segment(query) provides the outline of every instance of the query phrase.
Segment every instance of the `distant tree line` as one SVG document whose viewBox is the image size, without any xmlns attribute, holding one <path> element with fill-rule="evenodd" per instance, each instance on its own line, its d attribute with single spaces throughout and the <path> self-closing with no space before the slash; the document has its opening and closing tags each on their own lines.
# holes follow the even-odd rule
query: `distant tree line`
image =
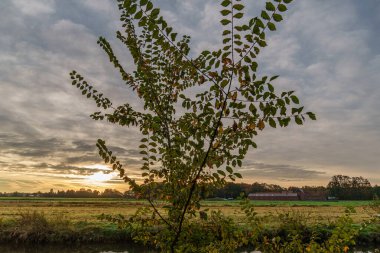
<svg viewBox="0 0 380 253">
<path fill-rule="evenodd" d="M 366 179 L 362 177 L 351 177 L 343 175 L 334 175 L 331 179 L 327 186 L 328 191 L 330 196 L 333 196 L 339 199 L 344 200 L 365 200 L 372 199 L 376 196 L 380 196 L 380 186 L 371 186 L 370 182 Z"/>
<path fill-rule="evenodd" d="M 343 175 L 334 175 L 331 179 L 327 186 L 309 186 L 297 187 L 293 186 L 287 187 L 283 187 L 279 185 L 256 182 L 252 184 L 244 183 L 235 183 L 231 182 L 227 183 L 221 188 L 212 190 L 207 197 L 212 198 L 221 198 L 226 199 L 230 198 L 234 199 L 239 198 L 242 194 L 246 196 L 250 193 L 265 192 L 274 192 L 291 191 L 293 192 L 302 191 L 306 194 L 317 195 L 323 195 L 333 197 L 342 200 L 370 200 L 380 196 L 380 186 L 376 185 L 372 187 L 368 180 L 362 177 L 351 177 Z M 55 191 L 52 189 L 48 192 L 24 193 L 20 192 L 4 193 L 0 193 L 0 197 L 51 197 L 74 198 L 139 198 L 133 192 L 129 191 L 121 192 L 115 189 L 106 189 L 102 191 L 87 189 L 82 188 L 78 190 L 61 190 Z"/>
<path fill-rule="evenodd" d="M 70 189 L 68 190 L 61 190 L 55 191 L 52 189 L 48 192 L 42 192 L 40 191 L 33 193 L 14 192 L 10 193 L 1 193 L 0 191 L 0 196 L 5 197 L 45 197 L 68 198 L 119 198 L 126 197 L 130 196 L 130 192 L 127 191 L 123 193 L 115 189 L 106 189 L 102 192 L 97 190 L 86 189 L 82 188 L 83 189 L 75 190 Z"/>
<path fill-rule="evenodd" d="M 272 192 L 291 191 L 293 192 L 302 191 L 306 194 L 315 195 L 323 195 L 342 200 L 370 200 L 380 196 L 380 185 L 371 186 L 369 180 L 362 177 L 351 177 L 343 175 L 334 175 L 331 179 L 327 186 L 309 186 L 297 187 L 291 186 L 286 188 L 279 185 L 274 184 L 260 183 L 256 182 L 252 184 L 240 183 L 228 183 L 222 188 L 214 190 L 210 197 L 219 198 L 238 198 L 242 192 L 246 197 L 249 193 L 266 192 Z"/>
<path fill-rule="evenodd" d="M 228 183 L 222 188 L 214 190 L 210 196 L 212 198 L 231 198 L 235 199 L 240 197 L 242 193 L 244 196 L 248 196 L 249 193 L 268 192 L 277 192 L 288 191 L 295 192 L 302 191 L 307 194 L 318 195 L 323 195 L 327 196 L 328 192 L 327 188 L 323 186 L 307 186 L 297 187 L 293 186 L 289 187 L 283 187 L 279 185 L 274 184 L 260 183 L 256 182 L 252 184 L 242 183 Z"/>
</svg>

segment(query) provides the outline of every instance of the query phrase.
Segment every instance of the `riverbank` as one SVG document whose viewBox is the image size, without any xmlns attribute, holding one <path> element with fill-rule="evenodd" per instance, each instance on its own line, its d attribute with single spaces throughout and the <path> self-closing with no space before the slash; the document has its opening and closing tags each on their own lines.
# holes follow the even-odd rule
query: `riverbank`
<svg viewBox="0 0 380 253">
<path fill-rule="evenodd" d="M 128 230 L 127 228 L 119 229 L 117 224 L 110 223 L 105 221 L 101 223 L 75 222 L 65 219 L 64 217 L 52 219 L 48 219 L 43 213 L 33 212 L 21 213 L 12 220 L 0 221 L 0 244 L 31 244 L 35 245 L 44 244 L 58 244 L 71 245 L 86 243 L 84 244 L 115 243 L 133 243 L 133 231 Z M 372 224 L 360 230 L 358 235 L 355 239 L 357 245 L 363 247 L 380 247 L 380 224 Z M 304 226 L 299 228 L 305 238 L 313 236 L 318 238 L 322 241 L 330 236 L 334 228 L 333 226 L 326 224 L 319 224 L 317 225 Z M 273 238 L 277 236 L 285 239 L 293 229 L 292 224 L 287 227 L 287 225 L 268 227 L 262 230 L 258 236 L 259 241 L 264 241 L 264 238 Z M 244 224 L 239 224 L 240 228 L 245 234 L 252 233 Z"/>
<path fill-rule="evenodd" d="M 114 217 L 129 217 L 135 213 L 138 208 L 148 206 L 147 202 L 134 200 L 96 199 L 80 199 L 12 198 L 14 199 L 4 198 L 0 200 L 0 244 L 30 244 L 34 245 L 53 244 L 64 245 L 122 243 L 132 243 L 135 235 L 128 227 L 118 228 L 118 224 L 99 219 L 103 213 Z M 307 241 L 313 236 L 321 242 L 333 234 L 334 227 L 334 221 L 343 216 L 349 211 L 353 224 L 361 224 L 374 216 L 373 209 L 368 208 L 368 203 L 351 201 L 347 202 L 267 202 L 253 202 L 255 215 L 264 226 L 257 235 L 257 241 L 262 242 L 269 238 L 280 237 L 287 240 L 294 231 Z M 245 235 L 253 234 L 251 229 L 246 222 L 245 215 L 242 211 L 238 201 L 203 201 L 203 207 L 209 209 L 208 213 L 218 211 L 231 218 L 239 230 Z M 376 223 L 365 227 L 359 231 L 355 239 L 357 245 L 368 247 L 380 247 L 380 224 Z"/>
</svg>

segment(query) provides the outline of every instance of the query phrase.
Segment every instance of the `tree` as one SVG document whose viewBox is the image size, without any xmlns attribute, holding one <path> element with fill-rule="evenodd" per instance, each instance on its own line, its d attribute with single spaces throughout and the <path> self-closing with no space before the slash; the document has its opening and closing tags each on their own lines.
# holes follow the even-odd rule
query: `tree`
<svg viewBox="0 0 380 253">
<path fill-rule="evenodd" d="M 331 179 L 327 186 L 330 195 L 338 198 L 344 200 L 370 200 L 373 196 L 373 191 L 370 182 L 366 179 L 362 177 L 351 177 L 343 175 L 334 175 Z"/>
<path fill-rule="evenodd" d="M 160 14 L 160 10 L 149 0 L 117 0 L 121 15 L 124 30 L 116 32 L 116 37 L 127 47 L 133 59 L 136 69 L 131 73 L 126 72 L 106 39 L 100 36 L 98 43 L 108 56 L 110 61 L 120 73 L 122 79 L 128 88 L 136 93 L 141 100 L 143 108 L 134 108 L 128 103 L 116 106 L 74 70 L 71 74 L 72 84 L 77 86 L 87 98 L 94 99 L 98 107 L 104 109 L 90 115 L 94 120 L 107 120 L 112 123 L 128 127 L 138 127 L 143 137 L 139 146 L 142 157 L 142 172 L 143 182 L 139 182 L 125 174 L 122 164 L 107 146 L 104 140 L 99 139 L 97 143 L 100 156 L 116 170 L 136 194 L 148 200 L 153 213 L 150 222 L 160 228 L 165 227 L 157 236 L 161 236 L 158 240 L 165 240 L 161 247 L 169 246 L 172 252 L 190 236 L 186 231 L 191 225 L 191 219 L 198 214 L 200 207 L 200 200 L 206 196 L 211 187 L 218 187 L 243 176 L 235 170 L 241 166 L 249 148 L 257 148 L 254 137 L 262 132 L 268 125 L 273 128 L 288 126 L 292 121 L 301 126 L 307 116 L 315 121 L 315 115 L 310 112 L 303 113 L 304 107 L 299 105 L 299 100 L 292 90 L 275 94 L 274 81 L 278 76 L 259 76 L 257 57 L 266 45 L 266 34 L 268 30 L 275 31 L 277 23 L 283 20 L 282 12 L 286 11 L 291 0 L 274 0 L 267 2 L 260 16 L 244 21 L 244 6 L 240 0 L 221 0 L 221 21 L 223 38 L 221 48 L 214 51 L 204 51 L 195 58 L 191 58 L 189 45 L 190 37 L 185 35 L 180 38 Z M 166 199 L 168 203 L 163 212 L 157 208 L 156 199 Z M 189 88 L 199 86 L 195 95 Z"/>
</svg>

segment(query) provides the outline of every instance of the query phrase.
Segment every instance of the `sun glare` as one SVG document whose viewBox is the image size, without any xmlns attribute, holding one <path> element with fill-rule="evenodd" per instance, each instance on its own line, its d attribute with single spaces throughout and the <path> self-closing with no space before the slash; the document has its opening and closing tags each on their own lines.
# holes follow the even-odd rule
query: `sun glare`
<svg viewBox="0 0 380 253">
<path fill-rule="evenodd" d="M 104 174 L 103 172 L 97 172 L 92 175 L 88 176 L 87 180 L 91 182 L 105 182 L 110 180 L 114 177 L 113 173 Z"/>
</svg>

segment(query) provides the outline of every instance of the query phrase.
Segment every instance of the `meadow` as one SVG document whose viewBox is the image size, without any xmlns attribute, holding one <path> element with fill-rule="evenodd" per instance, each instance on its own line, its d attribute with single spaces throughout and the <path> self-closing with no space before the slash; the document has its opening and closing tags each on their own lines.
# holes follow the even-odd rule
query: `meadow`
<svg viewBox="0 0 380 253">
<path fill-rule="evenodd" d="M 133 215 L 139 207 L 148 206 L 148 202 L 141 200 L 134 200 L 110 198 L 46 198 L 0 197 L 0 219 L 4 221 L 13 219 L 23 213 L 28 212 L 35 212 L 42 213 L 49 219 L 53 219 L 56 217 L 64 218 L 73 222 L 84 222 L 93 224 L 104 225 L 104 221 L 99 220 L 98 216 L 102 214 L 115 215 L 121 214 L 125 216 Z M 268 224 L 275 222 L 274 217 L 281 213 L 297 213 L 305 217 L 310 223 L 319 222 L 328 222 L 344 215 L 348 207 L 353 212 L 351 215 L 355 223 L 360 223 L 369 218 L 374 214 L 372 209 L 367 208 L 371 201 L 336 201 L 332 202 L 326 201 L 251 201 L 254 205 L 258 215 L 268 220 Z M 244 215 L 240 208 L 240 201 L 236 200 L 207 200 L 202 203 L 203 209 L 214 210 L 220 210 L 223 214 L 232 216 L 239 221 Z"/>
<path fill-rule="evenodd" d="M 37 245 L 49 243 L 57 245 L 112 244 L 125 243 L 133 245 L 134 231 L 129 228 L 119 229 L 117 223 L 99 218 L 103 214 L 109 217 L 131 217 L 141 207 L 149 206 L 145 200 L 134 200 L 110 198 L 74 198 L 0 197 L 0 245 L 26 245 L 30 244 Z M 296 229 L 298 234 L 307 235 L 311 233 L 316 233 L 323 238 L 328 238 L 334 229 L 333 222 L 338 220 L 349 212 L 356 228 L 375 215 L 375 211 L 369 207 L 370 201 L 338 201 L 334 202 L 320 201 L 250 201 L 254 206 L 254 211 L 260 219 L 260 224 L 264 225 L 263 230 L 256 235 L 260 238 L 279 236 L 285 237 Z M 243 231 L 250 233 L 247 224 L 247 217 L 241 209 L 240 200 L 220 200 L 207 200 L 202 202 L 202 209 L 212 217 L 214 211 L 223 213 L 227 217 L 231 217 L 234 223 Z M 380 224 L 373 224 L 360 232 L 356 238 L 356 244 L 366 247 L 376 247 L 380 241 Z M 158 206 L 161 211 L 166 203 L 161 201 Z M 197 218 L 200 224 L 202 220 Z"/>
</svg>

